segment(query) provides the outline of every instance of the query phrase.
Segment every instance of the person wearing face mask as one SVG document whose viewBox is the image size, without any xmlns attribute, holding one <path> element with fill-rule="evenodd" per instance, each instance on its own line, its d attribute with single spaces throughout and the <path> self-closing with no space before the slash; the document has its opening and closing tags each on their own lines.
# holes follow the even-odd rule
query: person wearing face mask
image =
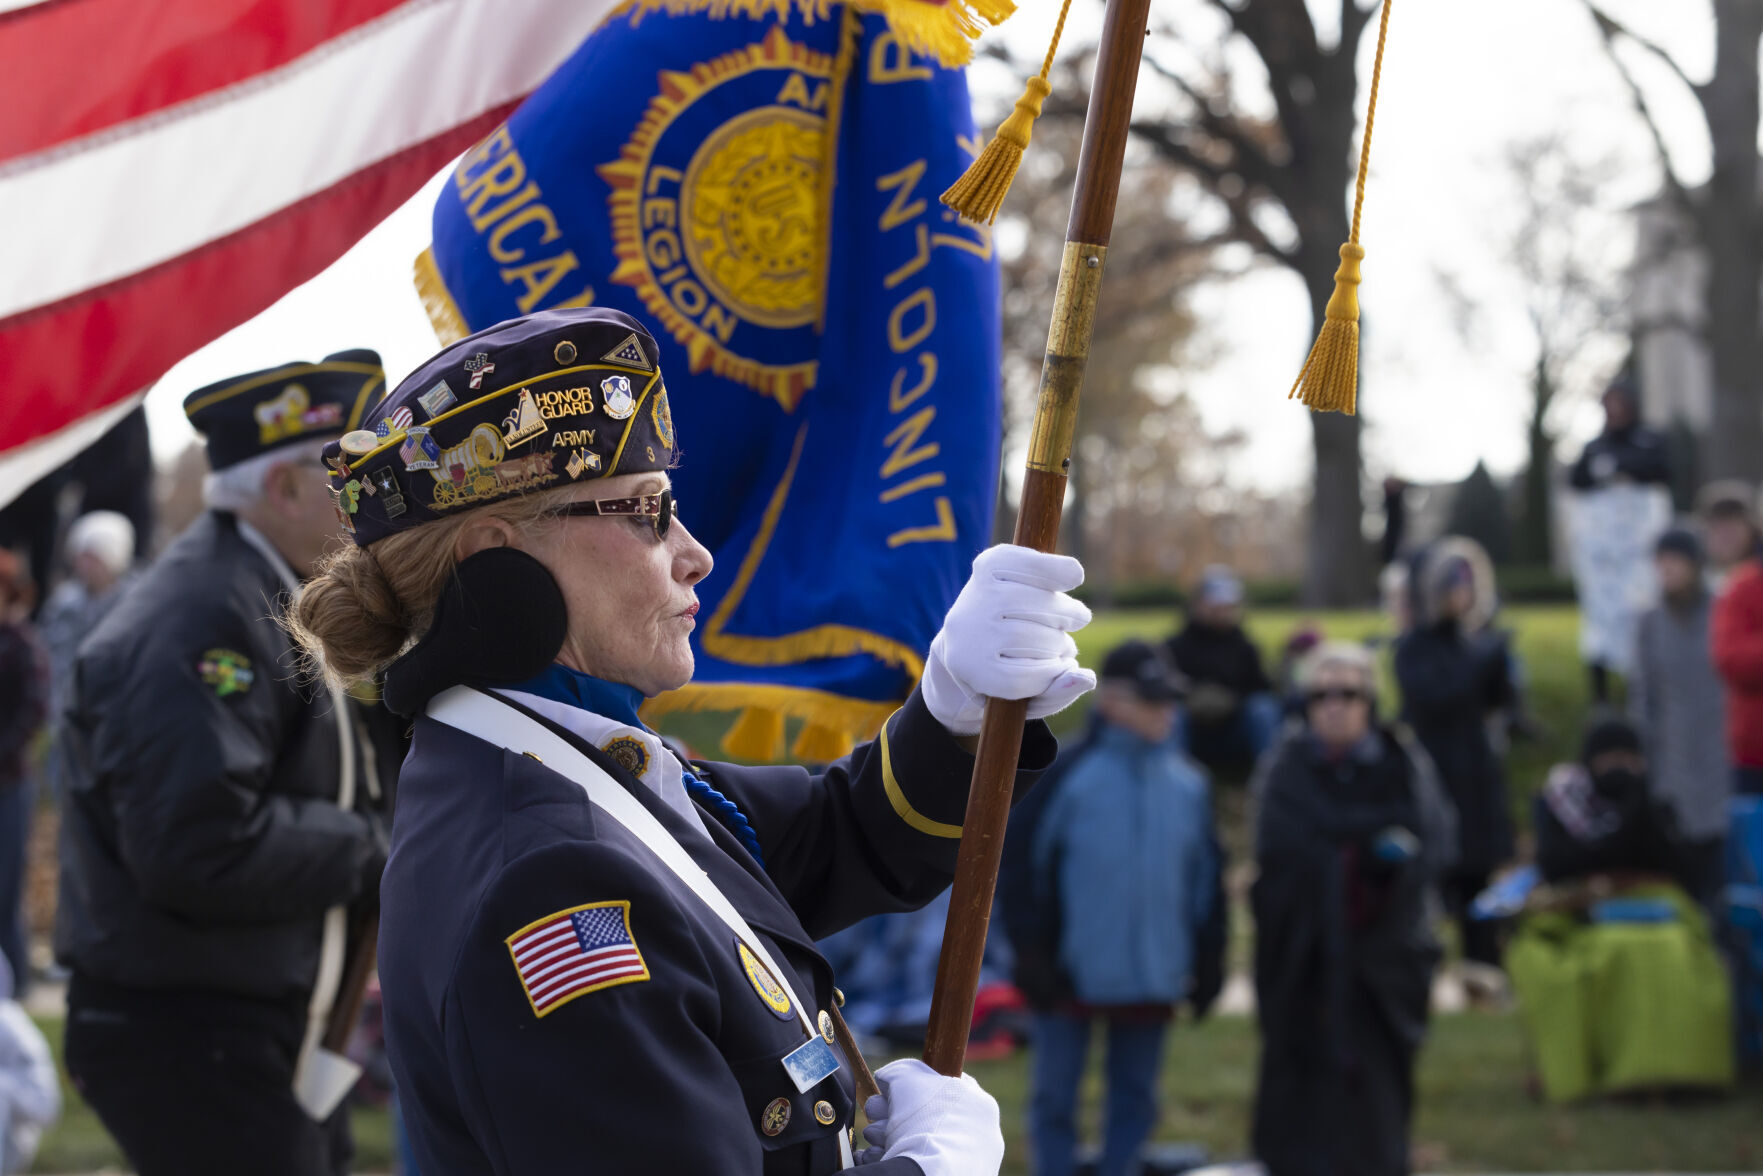
<svg viewBox="0 0 1763 1176">
<path fill-rule="evenodd" d="M 1513 856 L 1514 840 L 1504 767 L 1490 736 L 1488 716 L 1511 705 L 1515 697 L 1506 639 L 1486 626 L 1493 590 L 1486 554 L 1470 540 L 1454 537 L 1439 542 L 1416 559 L 1410 577 L 1413 625 L 1395 644 L 1394 669 L 1402 697 L 1402 716 L 1437 769 L 1458 816 L 1458 860 L 1441 884 L 1447 909 L 1460 924 L 1466 958 L 1476 964 L 1498 966 L 1500 953 L 1493 924 L 1468 918 L 1468 908 L 1498 865 Z"/>
<path fill-rule="evenodd" d="M 1734 1073 L 1731 987 L 1705 913 L 1689 896 L 1671 807 L 1652 797 L 1648 761 L 1637 729 L 1622 717 L 1605 717 L 1587 728 L 1579 762 L 1556 766 L 1534 804 L 1537 869 L 1547 884 L 1530 897 L 1508 948 L 1508 966 L 1545 1097 L 1554 1102 L 1625 1091 L 1730 1086 Z"/>
<path fill-rule="evenodd" d="M 681 761 L 640 718 L 641 703 L 692 678 L 697 591 L 713 560 L 676 514 L 669 474 L 680 450 L 656 340 L 642 323 L 610 308 L 556 309 L 505 322 L 449 345 L 410 375 L 378 410 L 389 432 L 344 435 L 324 455 L 353 539 L 304 589 L 290 616 L 300 640 L 341 683 L 384 674 L 386 704 L 414 722 L 382 897 L 379 956 L 388 1055 L 423 1176 L 538 1176 L 575 1171 L 821 1176 L 853 1162 L 853 1058 L 839 1053 L 834 976 L 813 942 L 869 915 L 923 907 L 951 883 L 985 698 L 1027 699 L 1018 791 L 1032 782 L 1057 748 L 1043 720 L 1094 687 L 1070 635 L 1090 614 L 1066 593 L 1083 579 L 1075 559 L 1002 544 L 982 553 L 929 649 L 922 681 L 873 740 L 821 771 Z M 915 1059 L 881 1069 L 862 1158 L 880 1176 L 996 1176 L 1004 1154 L 997 1105 L 969 1076 L 948 1079 Z"/>
<path fill-rule="evenodd" d="M 1431 929 L 1437 906 L 1435 886 L 1455 852 L 1454 814 L 1426 754 L 1405 730 L 1376 722 L 1374 664 L 1364 647 L 1329 642 L 1313 650 L 1298 672 L 1305 722 L 1267 754 L 1252 784 L 1257 879 L 1250 894 L 1256 929 L 1254 973 L 1262 1044 L 1252 1132 L 1253 1151 L 1272 1176 L 1404 1176 L 1408 1171 L 1414 1064 L 1426 1030 L 1431 979 L 1441 951 Z"/>
<path fill-rule="evenodd" d="M 1559 882 L 1601 874 L 1660 874 L 1688 884 L 1676 821 L 1671 808 L 1656 799 L 1648 783 L 1648 760 L 1637 728 L 1627 719 L 1612 716 L 1594 723 L 1586 733 L 1579 763 L 1558 765 L 1533 803 L 1538 867 L 1545 881 Z"/>
</svg>

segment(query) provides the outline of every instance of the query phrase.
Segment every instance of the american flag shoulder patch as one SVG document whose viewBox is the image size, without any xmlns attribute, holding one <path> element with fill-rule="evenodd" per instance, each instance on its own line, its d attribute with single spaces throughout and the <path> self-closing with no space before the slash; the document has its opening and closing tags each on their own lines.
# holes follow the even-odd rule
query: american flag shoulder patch
<svg viewBox="0 0 1763 1176">
<path fill-rule="evenodd" d="M 558 911 L 520 929 L 505 939 L 518 975 L 535 1014 L 541 1018 L 577 997 L 613 986 L 649 980 L 651 976 L 631 933 L 629 901 L 613 901 L 587 904 Z"/>
</svg>

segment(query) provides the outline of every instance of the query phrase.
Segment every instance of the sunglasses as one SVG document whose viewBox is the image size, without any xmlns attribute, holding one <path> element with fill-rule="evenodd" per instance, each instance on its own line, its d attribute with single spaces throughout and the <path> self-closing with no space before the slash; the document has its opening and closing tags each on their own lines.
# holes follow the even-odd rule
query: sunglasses
<svg viewBox="0 0 1763 1176">
<path fill-rule="evenodd" d="M 559 508 L 555 513 L 560 516 L 621 516 L 647 518 L 653 526 L 657 539 L 666 539 L 675 515 L 675 501 L 671 490 L 664 490 L 659 493 L 632 497 L 572 502 Z"/>
<path fill-rule="evenodd" d="M 1326 701 L 1353 702 L 1366 702 L 1371 697 L 1365 691 L 1344 687 L 1317 689 L 1307 693 L 1306 702 L 1311 705 Z"/>
</svg>

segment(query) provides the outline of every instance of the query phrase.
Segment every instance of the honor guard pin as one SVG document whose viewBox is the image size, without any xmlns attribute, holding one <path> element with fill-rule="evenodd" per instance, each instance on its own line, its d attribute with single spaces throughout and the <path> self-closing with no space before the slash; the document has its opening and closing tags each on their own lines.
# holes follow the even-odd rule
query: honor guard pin
<svg viewBox="0 0 1763 1176">
<path fill-rule="evenodd" d="M 837 1117 L 837 1112 L 830 1102 L 821 1099 L 814 1105 L 814 1114 L 817 1122 L 825 1127 L 833 1124 Z"/>
<path fill-rule="evenodd" d="M 791 1105 L 788 1099 L 780 1097 L 775 1099 L 764 1108 L 760 1120 L 760 1129 L 768 1137 L 774 1137 L 780 1134 L 787 1126 L 791 1116 Z"/>
<path fill-rule="evenodd" d="M 522 388 L 518 395 L 516 405 L 503 419 L 503 441 L 508 448 L 517 447 L 549 431 L 529 388 Z"/>
</svg>

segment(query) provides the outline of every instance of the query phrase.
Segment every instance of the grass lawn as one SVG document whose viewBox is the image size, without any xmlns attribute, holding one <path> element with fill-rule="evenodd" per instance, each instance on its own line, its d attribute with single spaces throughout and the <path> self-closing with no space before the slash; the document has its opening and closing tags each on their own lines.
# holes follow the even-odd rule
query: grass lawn
<svg viewBox="0 0 1763 1176">
<path fill-rule="evenodd" d="M 1459 1172 L 1573 1171 L 1747 1171 L 1763 1166 L 1763 1123 L 1756 1088 L 1725 1100 L 1680 1105 L 1604 1104 L 1553 1110 L 1531 1100 L 1523 1093 L 1524 1049 L 1517 1021 L 1513 1015 L 1466 1014 L 1439 1019 L 1422 1058 L 1418 1123 L 1414 1134 L 1417 1160 L 1424 1170 Z M 1198 1026 L 1180 1025 L 1172 1034 L 1164 1073 L 1158 1139 L 1201 1143 L 1217 1158 L 1241 1156 L 1245 1149 L 1258 1043 L 1252 1021 L 1244 1018 L 1215 1018 Z M 122 1160 L 93 1114 L 68 1090 L 65 1118 L 45 1140 L 35 1171 L 86 1173 L 121 1168 Z M 1028 1176 L 1022 1119 L 1027 1087 L 1027 1059 L 1020 1054 L 1006 1060 L 974 1064 L 973 1073 L 1001 1104 L 1008 1147 L 1004 1173 Z M 357 1171 L 387 1171 L 390 1166 L 389 1125 L 383 1110 L 356 1111 Z M 1085 1091 L 1085 1118 L 1093 1137 L 1100 1090 L 1099 1075 L 1092 1073 Z M 44 1029 L 59 1048 L 60 1022 L 43 1022 Z"/>
</svg>

